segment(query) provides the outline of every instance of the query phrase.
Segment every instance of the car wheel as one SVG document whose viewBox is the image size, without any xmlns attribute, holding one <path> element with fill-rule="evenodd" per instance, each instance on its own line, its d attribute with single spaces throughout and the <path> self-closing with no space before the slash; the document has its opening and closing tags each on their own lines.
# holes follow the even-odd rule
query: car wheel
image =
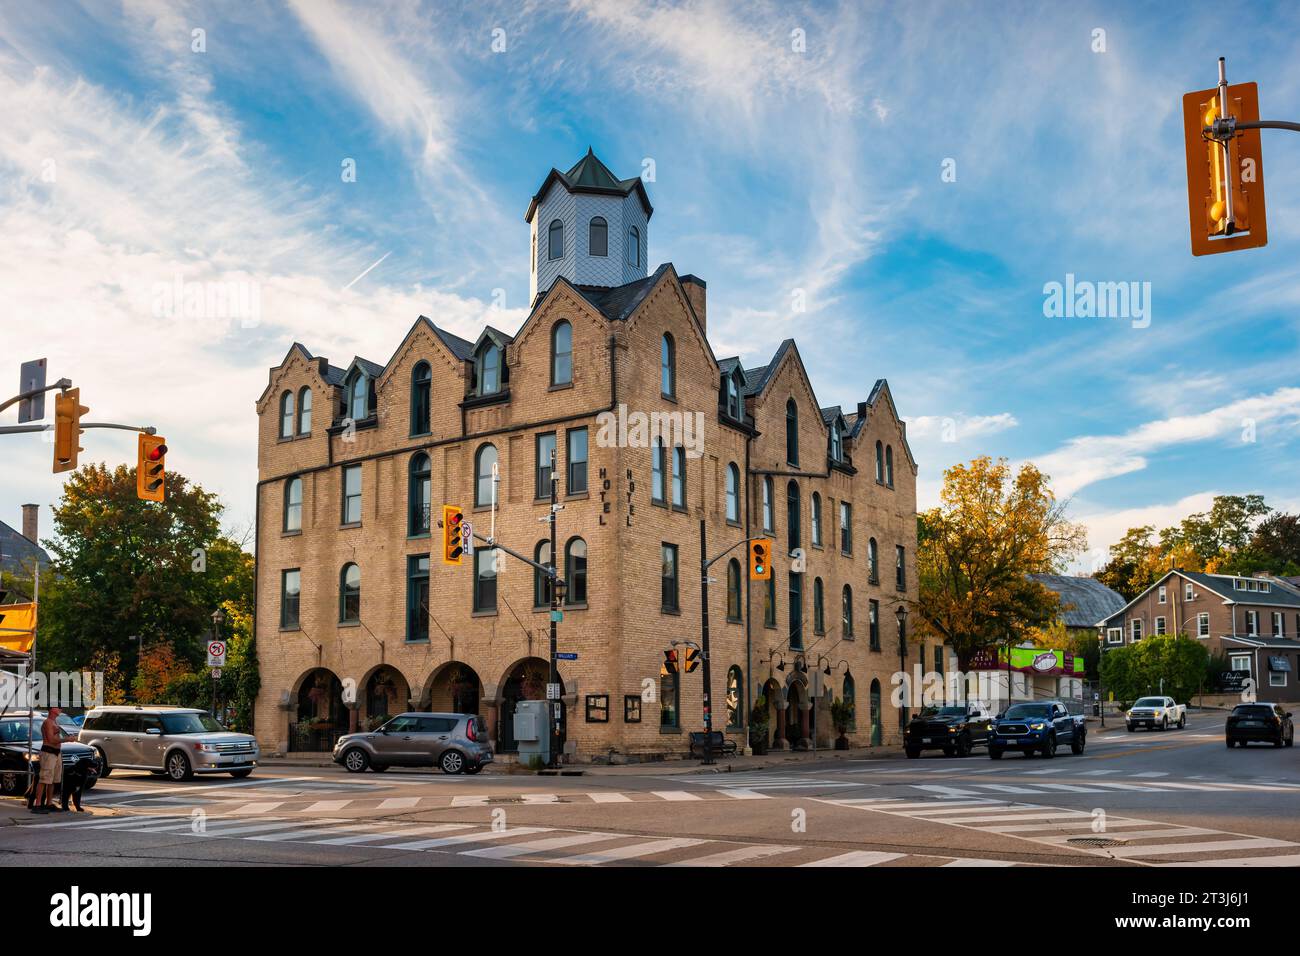
<svg viewBox="0 0 1300 956">
<path fill-rule="evenodd" d="M 1167 717 L 1162 717 L 1161 722 L 1160 729 L 1163 734 L 1168 728 L 1168 721 Z"/>
<path fill-rule="evenodd" d="M 1230 738 L 1225 738 L 1226 745 L 1228 749 L 1232 749 L 1234 746 L 1234 741 Z"/>
<path fill-rule="evenodd" d="M 1081 733 L 1074 736 L 1071 743 L 1071 752 L 1076 755 L 1083 755 L 1086 745 L 1086 734 Z"/>
<path fill-rule="evenodd" d="M 1177 726 L 1180 730 L 1185 728 L 1186 724 L 1186 717 L 1184 713 L 1180 718 Z"/>
<path fill-rule="evenodd" d="M 964 735 L 958 739 L 956 750 L 956 755 L 960 758 L 964 758 L 970 756 L 972 749 L 972 743 L 968 736 Z"/>
<path fill-rule="evenodd" d="M 1280 732 L 1277 738 L 1273 743 L 1274 748 L 1280 748 L 1284 745 L 1284 741 Z"/>
<path fill-rule="evenodd" d="M 342 761 L 343 765 L 348 772 L 355 773 L 361 773 L 365 771 L 369 765 L 370 761 L 367 753 L 359 747 L 355 747 L 344 753 Z"/>
<path fill-rule="evenodd" d="M 385 764 L 378 764 L 372 763 L 370 768 L 372 772 L 381 773 L 386 771 L 389 769 L 389 765 Z"/>
<path fill-rule="evenodd" d="M 112 769 L 109 764 L 105 752 L 97 745 L 94 749 L 99 759 L 101 765 L 101 769 L 99 775 L 100 778 L 106 778 L 111 775 Z"/>
<path fill-rule="evenodd" d="M 470 775 L 478 774 L 482 769 L 482 765 L 476 765 L 472 766 L 467 766 L 463 772 Z"/>
<path fill-rule="evenodd" d="M 191 764 L 186 755 L 180 751 L 174 751 L 167 756 L 165 772 L 170 779 L 177 782 L 190 780 L 193 775 Z"/>
<path fill-rule="evenodd" d="M 906 756 L 910 759 L 917 759 L 920 755 L 920 748 L 905 748 Z"/>
<path fill-rule="evenodd" d="M 231 771 L 230 774 L 233 778 L 240 779 L 246 778 L 250 776 L 252 772 L 252 768 L 245 768 Z"/>
<path fill-rule="evenodd" d="M 1134 733 L 1135 729 L 1134 725 L 1130 723 L 1126 725 L 1128 733 Z"/>
<path fill-rule="evenodd" d="M 949 758 L 955 757 L 958 753 L 954 747 L 944 747 L 943 750 L 944 755 Z"/>
<path fill-rule="evenodd" d="M 1045 758 L 1054 758 L 1056 754 L 1057 743 L 1054 735 L 1048 737 L 1048 741 L 1043 748 L 1042 753 Z"/>
<path fill-rule="evenodd" d="M 1003 749 L 992 747 L 990 745 L 988 754 L 991 759 L 1000 760 L 1003 756 Z"/>
<path fill-rule="evenodd" d="M 1292 747 L 1294 743 L 1294 731 L 1292 734 L 1286 738 L 1285 746 Z"/>
<path fill-rule="evenodd" d="M 453 750 L 449 750 L 444 753 L 439 762 L 439 766 L 444 773 L 453 775 L 463 773 L 465 766 L 465 760 L 463 756 L 459 751 Z"/>
</svg>

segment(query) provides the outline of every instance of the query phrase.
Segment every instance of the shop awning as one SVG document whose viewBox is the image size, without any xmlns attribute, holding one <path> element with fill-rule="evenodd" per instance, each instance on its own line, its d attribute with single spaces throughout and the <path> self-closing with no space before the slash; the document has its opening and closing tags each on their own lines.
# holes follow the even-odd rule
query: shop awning
<svg viewBox="0 0 1300 956">
<path fill-rule="evenodd" d="M 1290 661 L 1285 656 L 1271 656 L 1268 658 L 1269 670 L 1276 672 L 1290 672 L 1291 668 Z"/>
</svg>

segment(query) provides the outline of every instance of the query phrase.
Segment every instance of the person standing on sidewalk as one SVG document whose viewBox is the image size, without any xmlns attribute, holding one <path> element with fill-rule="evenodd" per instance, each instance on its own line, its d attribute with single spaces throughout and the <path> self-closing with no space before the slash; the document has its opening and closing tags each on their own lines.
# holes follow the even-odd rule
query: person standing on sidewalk
<svg viewBox="0 0 1300 956">
<path fill-rule="evenodd" d="M 55 786 L 61 784 L 63 768 L 61 749 L 65 736 L 58 725 L 57 719 L 61 712 L 59 707 L 50 707 L 46 717 L 41 726 L 42 740 L 40 754 L 40 768 L 39 779 L 33 797 L 32 813 L 44 813 L 60 811 L 66 808 L 55 805 L 52 799 Z"/>
</svg>

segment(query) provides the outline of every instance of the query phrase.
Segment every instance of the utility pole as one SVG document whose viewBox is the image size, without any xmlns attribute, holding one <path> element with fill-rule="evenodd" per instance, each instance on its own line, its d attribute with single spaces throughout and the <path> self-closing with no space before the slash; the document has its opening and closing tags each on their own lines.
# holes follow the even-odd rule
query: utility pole
<svg viewBox="0 0 1300 956">
<path fill-rule="evenodd" d="M 702 519 L 700 523 L 701 586 L 702 613 L 701 654 L 703 661 L 703 690 L 702 699 L 703 717 L 705 736 L 703 765 L 714 765 L 711 741 L 712 723 L 711 700 L 711 658 L 710 649 L 708 579 L 706 522 Z"/>
<path fill-rule="evenodd" d="M 554 447 L 550 454 L 550 501 L 548 518 L 550 534 L 550 588 L 549 685 L 558 685 L 559 681 L 557 662 L 557 627 L 560 614 L 557 548 L 557 496 L 556 453 Z M 550 702 L 551 727 L 550 768 L 554 769 L 559 767 L 560 712 L 561 700 Z"/>
</svg>

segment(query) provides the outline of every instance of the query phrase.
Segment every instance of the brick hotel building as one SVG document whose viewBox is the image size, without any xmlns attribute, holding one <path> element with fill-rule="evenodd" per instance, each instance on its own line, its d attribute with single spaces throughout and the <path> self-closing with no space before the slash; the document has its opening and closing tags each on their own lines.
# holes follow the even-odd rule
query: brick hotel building
<svg viewBox="0 0 1300 956">
<path fill-rule="evenodd" d="M 513 335 L 489 326 L 470 342 L 419 316 L 383 364 L 357 357 L 338 366 L 295 342 L 260 396 L 256 550 L 257 644 L 262 680 L 255 730 L 263 746 L 278 751 L 328 749 L 340 733 L 372 727 L 386 715 L 413 709 L 484 714 L 499 753 L 515 750 L 512 715 L 517 701 L 546 696 L 550 596 L 545 578 L 509 557 L 498 567 L 484 548 L 461 567 L 443 565 L 437 521 L 442 503 L 459 504 L 481 533 L 488 529 L 496 464 L 496 534 L 500 544 L 550 563 L 547 516 L 552 449 L 559 473 L 558 560 L 567 583 L 558 647 L 578 659 L 561 661 L 565 749 L 573 759 L 638 759 L 687 751 L 687 732 L 701 729 L 701 671 L 664 677 L 660 670 L 669 642 L 701 639 L 700 537 L 703 522 L 710 556 L 748 537 L 769 534 L 776 542 L 772 581 L 749 581 L 743 547 L 711 567 L 709 587 L 714 724 L 744 748 L 752 705 L 763 696 L 771 747 L 802 747 L 831 745 L 830 699 L 852 698 L 857 714 L 848 736 L 855 745 L 898 743 L 900 715 L 890 706 L 891 676 L 899 667 L 898 603 L 916 599 L 916 467 L 886 381 L 876 380 L 853 410 L 820 406 L 794 341 L 783 342 L 767 365 L 753 369 L 714 353 L 707 338 L 706 283 L 667 264 L 648 271 L 650 201 L 641 179 L 619 180 L 590 152 L 565 173 L 552 169 L 528 207 L 532 309 Z M 702 435 L 666 433 L 659 442 L 604 442 L 607 413 L 629 420 L 638 414 L 674 413 L 703 422 Z M 945 650 L 909 642 L 907 664 L 943 670 Z M 797 547 L 806 555 L 802 572 L 785 554 Z"/>
</svg>

